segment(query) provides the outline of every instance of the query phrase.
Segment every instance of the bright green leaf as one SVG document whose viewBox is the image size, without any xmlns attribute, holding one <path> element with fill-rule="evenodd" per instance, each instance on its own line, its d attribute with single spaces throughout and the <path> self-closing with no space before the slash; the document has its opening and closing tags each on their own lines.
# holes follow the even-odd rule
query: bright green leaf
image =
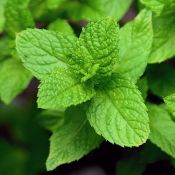
<svg viewBox="0 0 175 175">
<path fill-rule="evenodd" d="M 136 81 L 144 72 L 147 65 L 148 57 L 150 53 L 152 44 L 153 33 L 152 30 L 152 16 L 150 11 L 144 10 L 134 19 L 135 20 L 128 23 L 123 27 L 120 30 L 120 56 L 119 54 L 120 59 L 120 63 L 117 68 L 116 71 L 120 73 L 124 74 L 128 77 L 131 77 L 133 81 Z"/>
<path fill-rule="evenodd" d="M 68 60 L 67 55 L 72 51 L 74 43 L 76 38 L 71 36 L 67 37 L 67 36 L 53 31 L 49 31 L 36 29 L 28 29 L 18 35 L 17 38 L 16 42 L 17 46 L 17 50 L 19 54 L 20 55 L 25 67 L 31 71 L 33 75 L 37 77 L 39 79 L 43 78 L 46 74 L 50 73 L 56 68 L 68 67 L 67 66 Z"/>
<path fill-rule="evenodd" d="M 92 85 L 88 84 L 81 83 L 80 78 L 76 76 L 74 76 L 71 71 L 60 69 L 54 71 L 42 80 L 40 86 L 39 85 L 38 100 L 38 106 L 39 108 L 48 109 L 52 109 L 57 110 L 61 108 L 65 108 L 70 106 L 79 104 L 89 100 L 95 95 L 95 92 Z"/>
<path fill-rule="evenodd" d="M 83 75 L 82 81 L 84 81 L 93 77 L 94 76 L 98 77 L 103 77 L 111 75 L 111 74 L 119 60 L 118 54 L 119 50 L 118 49 L 119 39 L 118 30 L 118 26 L 116 22 L 113 18 L 106 18 L 101 20 L 93 22 L 90 22 L 86 28 L 84 28 L 80 36 L 80 37 L 75 46 L 75 49 L 73 54 L 70 58 L 73 62 L 73 66 L 75 66 L 75 69 Z"/>
<path fill-rule="evenodd" d="M 146 107 L 143 102 L 143 100 L 140 93 L 137 89 L 135 85 L 131 82 L 119 76 L 112 78 L 113 87 L 109 88 L 105 88 L 104 90 L 98 90 L 96 96 L 92 100 L 91 104 L 87 113 L 90 123 L 98 134 L 103 136 L 107 140 L 113 143 L 117 144 L 121 146 L 128 146 L 126 147 L 138 146 L 142 144 L 147 140 L 149 133 L 149 121 Z"/>
<path fill-rule="evenodd" d="M 65 122 L 63 126 L 58 129 L 54 130 L 50 140 L 51 142 L 50 149 L 50 153 L 46 164 L 47 166 L 47 170 L 52 170 L 58 166 L 62 164 L 69 163 L 73 161 L 78 160 L 89 152 L 97 147 L 98 147 L 102 140 L 95 132 L 91 126 L 90 126 L 86 117 L 84 109 L 79 107 L 74 107 L 67 110 L 65 116 Z"/>
<path fill-rule="evenodd" d="M 175 93 L 172 94 L 164 98 L 164 100 L 169 110 L 172 114 L 174 117 L 175 115 Z"/>
<path fill-rule="evenodd" d="M 5 25 L 5 29 L 8 33 L 10 36 L 15 37 L 15 34 L 27 28 L 33 28 L 34 26 L 34 22 L 31 14 L 28 8 L 28 6 L 29 0 L 7 0 L 5 11 L 5 19 L 6 17 Z"/>
<path fill-rule="evenodd" d="M 1 100 L 5 102 L 7 104 L 9 103 L 19 94 L 27 87 L 32 77 L 31 76 L 29 72 L 24 68 L 19 60 L 11 59 L 7 59 L 9 60 L 4 61 L 0 70 L 0 96 Z"/>
<path fill-rule="evenodd" d="M 48 29 L 54 31 L 60 32 L 68 35 L 75 35 L 73 30 L 71 26 L 70 26 L 66 20 L 58 19 L 57 20 L 53 22 L 50 24 L 49 23 Z"/>
<path fill-rule="evenodd" d="M 153 143 L 163 150 L 165 152 L 175 158 L 175 136 L 174 138 L 175 132 L 175 123 L 172 119 L 170 114 L 168 112 L 163 106 L 149 105 L 148 106 L 150 122 L 150 130 L 151 130 L 149 138 L 151 141 Z"/>
<path fill-rule="evenodd" d="M 58 8 L 61 3 L 67 0 L 46 0 L 47 7 L 50 9 L 54 9 Z"/>
</svg>

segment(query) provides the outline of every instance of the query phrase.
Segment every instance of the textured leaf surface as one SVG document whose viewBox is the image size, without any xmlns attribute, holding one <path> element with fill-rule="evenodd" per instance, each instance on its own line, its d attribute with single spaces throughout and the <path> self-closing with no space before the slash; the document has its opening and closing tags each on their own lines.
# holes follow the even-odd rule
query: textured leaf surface
<svg viewBox="0 0 175 175">
<path fill-rule="evenodd" d="M 6 20 L 5 25 L 5 30 L 14 38 L 16 33 L 21 31 L 27 28 L 33 28 L 34 26 L 34 22 L 32 18 L 32 16 L 28 8 L 28 6 L 29 0 L 7 0 L 5 11 L 5 16 Z"/>
<path fill-rule="evenodd" d="M 39 108 L 50 109 L 58 109 L 68 107 L 72 105 L 76 105 L 84 102 L 91 99 L 95 94 L 95 92 L 92 86 L 88 84 L 81 83 L 79 77 L 73 76 L 72 73 L 67 70 L 60 69 L 54 71 L 49 75 L 42 80 L 39 88 L 38 97 L 38 106 Z"/>
<path fill-rule="evenodd" d="M 160 15 L 162 12 L 165 5 L 165 4 L 158 0 L 140 0 L 143 4 L 158 15 Z"/>
<path fill-rule="evenodd" d="M 172 94 L 164 98 L 164 102 L 165 102 L 169 110 L 175 118 L 175 93 Z"/>
<path fill-rule="evenodd" d="M 165 152 L 173 157 L 175 157 L 175 136 L 174 138 L 175 132 L 175 123 L 172 119 L 170 114 L 168 112 L 163 106 L 149 105 L 148 106 L 150 122 L 150 130 L 151 130 L 149 138 L 151 141 L 159 147 Z"/>
<path fill-rule="evenodd" d="M 75 35 L 73 29 L 72 28 L 66 20 L 58 19 L 57 20 L 51 23 L 48 27 L 49 30 L 60 32 L 68 35 Z"/>
<path fill-rule="evenodd" d="M 93 22 L 90 22 L 86 28 L 84 28 L 81 34 L 79 39 L 76 44 L 74 53 L 72 57 L 70 59 L 74 60 L 73 61 L 73 65 L 77 64 L 76 68 L 78 73 L 79 72 L 84 75 L 83 80 L 86 80 L 92 77 L 97 74 L 97 76 L 99 75 L 100 77 L 109 75 L 111 74 L 119 59 L 118 56 L 118 42 L 119 44 L 118 26 L 113 18 L 106 18 L 101 20 Z"/>
<path fill-rule="evenodd" d="M 152 15 L 150 11 L 144 10 L 135 18 L 135 20 L 127 24 L 123 27 L 120 30 L 120 50 L 119 55 L 120 59 L 120 63 L 117 68 L 116 71 L 120 73 L 124 74 L 128 77 L 132 78 L 133 81 L 138 79 L 144 72 L 147 64 L 149 54 L 150 54 L 152 42 L 153 35 L 152 28 L 152 20 L 151 22 Z"/>
<path fill-rule="evenodd" d="M 158 15 L 162 14 L 164 15 L 172 13 L 175 9 L 175 1 L 173 0 L 140 0 L 145 6 L 149 8 Z"/>
<path fill-rule="evenodd" d="M 156 95 L 160 97 L 165 97 L 175 92 L 175 78 L 174 80 L 175 75 L 175 71 L 174 67 L 169 64 L 160 64 L 158 65 L 151 65 L 151 66 L 148 70 L 147 74 L 148 84 L 151 91 Z"/>
<path fill-rule="evenodd" d="M 13 100 L 14 96 L 15 97 L 25 89 L 28 85 L 31 79 L 32 78 L 30 74 L 22 65 L 20 61 L 13 59 L 7 59 L 9 60 L 4 61 L 2 66 L 0 70 L 0 96 L 1 100 L 8 104 L 9 103 Z"/>
<path fill-rule="evenodd" d="M 145 142 L 148 137 L 149 133 L 149 122 L 147 114 L 147 110 L 144 104 L 141 96 L 135 85 L 131 82 L 118 76 L 112 81 L 114 87 L 110 89 L 99 90 L 96 95 L 92 100 L 91 104 L 87 113 L 90 123 L 95 129 L 98 134 L 103 136 L 107 140 L 118 145 L 131 147 L 140 145 Z"/>
<path fill-rule="evenodd" d="M 68 55 L 72 50 L 73 44 L 75 40 L 75 38 L 70 36 L 68 37 L 62 34 L 53 31 L 49 31 L 36 29 L 29 29 L 17 35 L 17 41 L 16 41 L 18 53 L 20 55 L 25 67 L 31 71 L 33 75 L 40 79 L 46 75 L 46 74 L 50 73 L 56 68 L 58 68 L 67 67 L 67 63 L 68 61 L 66 55 Z"/>
<path fill-rule="evenodd" d="M 89 124 L 84 111 L 83 109 L 76 107 L 67 110 L 65 118 L 65 122 L 63 126 L 58 129 L 55 129 L 51 138 L 50 153 L 47 162 L 47 168 L 48 170 L 52 170 L 58 166 L 62 164 L 69 163 L 71 162 L 79 159 L 97 147 L 98 147 L 102 140 L 101 137 L 98 136 L 93 129 Z"/>
</svg>

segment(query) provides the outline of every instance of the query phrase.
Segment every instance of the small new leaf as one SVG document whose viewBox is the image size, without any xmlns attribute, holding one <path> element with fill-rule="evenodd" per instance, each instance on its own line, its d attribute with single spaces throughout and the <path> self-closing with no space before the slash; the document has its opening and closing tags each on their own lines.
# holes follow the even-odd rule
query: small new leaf
<svg viewBox="0 0 175 175">
<path fill-rule="evenodd" d="M 75 69 L 83 75 L 85 80 L 92 78 L 95 74 L 96 78 L 100 77 L 100 78 L 111 75 L 119 60 L 118 51 L 119 53 L 119 46 L 118 48 L 119 42 L 119 28 L 116 22 L 113 18 L 106 18 L 101 20 L 89 23 L 86 28 L 84 28 L 81 34 L 79 39 L 77 41 L 75 46 L 75 50 L 70 59 L 72 60 L 74 69 Z"/>
</svg>

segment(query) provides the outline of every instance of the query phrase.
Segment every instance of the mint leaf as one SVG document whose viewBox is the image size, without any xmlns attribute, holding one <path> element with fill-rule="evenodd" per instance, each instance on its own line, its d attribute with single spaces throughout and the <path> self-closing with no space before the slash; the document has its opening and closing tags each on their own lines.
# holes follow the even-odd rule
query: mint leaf
<svg viewBox="0 0 175 175">
<path fill-rule="evenodd" d="M 152 51 L 149 58 L 149 63 L 159 63 L 165 61 L 165 60 L 170 58 L 175 55 L 175 25 L 174 21 L 175 19 L 173 15 L 174 13 L 171 14 L 166 16 L 162 16 L 155 18 L 154 16 L 153 20 L 153 24 L 154 38 L 153 42 Z"/>
<path fill-rule="evenodd" d="M 139 79 L 137 83 L 138 88 L 142 95 L 143 99 L 147 100 L 146 99 L 148 94 L 148 88 L 149 90 L 147 78 L 146 77 L 142 77 L 144 78 Z"/>
<path fill-rule="evenodd" d="M 120 45 L 119 43 L 120 49 L 119 55 L 120 59 L 120 64 L 118 64 L 118 66 L 116 70 L 116 72 L 120 73 L 129 77 L 134 81 L 135 81 L 144 73 L 147 63 L 149 54 L 150 54 L 152 43 L 153 34 L 152 29 L 152 15 L 150 11 L 144 10 L 140 12 L 140 14 L 134 19 L 135 20 L 128 23 L 123 27 L 120 30 Z"/>
<path fill-rule="evenodd" d="M 52 110 L 45 110 L 43 111 L 39 114 L 37 118 L 40 125 L 47 129 L 51 131 L 53 131 L 57 128 L 63 125 L 64 123 L 64 111 Z"/>
<path fill-rule="evenodd" d="M 145 6 L 149 8 L 154 12 L 155 12 L 157 16 L 162 15 L 166 15 L 174 12 L 175 8 L 175 1 L 173 0 L 165 0 L 167 1 L 163 0 L 140 0 Z"/>
<path fill-rule="evenodd" d="M 172 114 L 174 117 L 175 115 L 175 93 L 172 94 L 164 98 L 164 102 L 165 102 L 169 110 Z"/>
<path fill-rule="evenodd" d="M 75 35 L 73 30 L 66 20 L 58 19 L 57 20 L 53 22 L 50 24 L 49 23 L 48 29 L 50 30 L 59 32 L 64 33 L 68 35 Z"/>
<path fill-rule="evenodd" d="M 63 4 L 62 8 L 64 7 L 66 12 L 71 19 L 78 20 L 86 19 L 87 20 L 98 20 L 107 16 L 112 16 L 116 18 L 116 20 L 120 20 L 127 11 L 132 2 L 132 0 L 95 0 L 97 1 L 91 0 L 87 0 L 83 1 L 68 1 Z"/>
<path fill-rule="evenodd" d="M 10 54 L 11 50 L 8 46 L 10 42 L 9 38 L 5 37 L 1 37 L 3 38 L 0 38 L 0 51 L 1 49 L 0 58 L 0 62 L 4 60 L 6 58 L 10 56 Z"/>
<path fill-rule="evenodd" d="M 72 61 L 73 66 L 76 71 L 81 73 L 84 77 L 83 76 L 82 81 L 84 81 L 93 77 L 94 76 L 98 78 L 99 77 L 103 77 L 111 75 L 119 59 L 118 52 L 119 52 L 118 48 L 119 40 L 118 30 L 119 30 L 118 26 L 116 22 L 113 18 L 106 18 L 101 20 L 93 22 L 90 22 L 86 28 L 84 28 L 79 38 L 76 43 L 74 53 L 72 54 L 70 58 Z"/>
<path fill-rule="evenodd" d="M 174 20 L 175 20 L 174 16 L 175 6 L 175 2 L 171 0 L 166 1 L 160 0 L 142 0 L 143 3 L 155 13 L 153 16 L 153 25 L 154 37 L 153 42 L 152 51 L 149 57 L 149 63 L 159 63 L 165 61 L 165 60 L 170 58 L 175 55 L 175 48 L 172 47 L 175 45 L 175 33 L 174 31 L 175 27 Z"/>
<path fill-rule="evenodd" d="M 147 72 L 147 76 L 149 88 L 152 92 L 154 94 L 160 97 L 165 97 L 175 92 L 175 83 L 174 78 L 175 74 L 175 70 L 173 66 L 169 64 L 160 64 L 158 65 L 151 65 L 148 70 Z M 161 75 L 161 79 L 160 77 Z"/>
<path fill-rule="evenodd" d="M 154 12 L 158 15 L 160 15 L 162 12 L 164 8 L 165 4 L 164 4 L 162 0 L 162 2 L 159 0 L 140 0 L 145 6 Z"/>
<path fill-rule="evenodd" d="M 5 102 L 7 104 L 9 104 L 13 99 L 15 97 L 25 89 L 28 85 L 31 79 L 31 76 L 29 72 L 24 68 L 19 60 L 13 59 L 9 59 L 5 61 L 4 61 L 0 70 L 0 96 L 1 100 Z"/>
<path fill-rule="evenodd" d="M 69 163 L 71 162 L 79 159 L 97 147 L 98 147 L 102 140 L 95 132 L 90 126 L 86 117 L 84 109 L 81 107 L 74 107 L 67 110 L 65 116 L 65 122 L 62 127 L 58 127 L 60 128 L 54 130 L 50 140 L 51 141 L 49 157 L 48 157 L 46 165 L 47 165 L 47 170 L 52 170 L 58 166 L 62 164 Z"/>
<path fill-rule="evenodd" d="M 46 2 L 48 9 L 54 9 L 58 8 L 61 3 L 67 0 L 46 0 Z"/>
<path fill-rule="evenodd" d="M 34 22 L 31 14 L 28 8 L 28 6 L 29 0 L 7 0 L 5 11 L 5 19 L 6 17 L 5 25 L 5 29 L 8 33 L 10 36 L 14 38 L 16 33 L 21 31 L 27 28 L 33 28 L 34 26 Z"/>
<path fill-rule="evenodd" d="M 25 67 L 31 71 L 33 75 L 37 77 L 38 79 L 42 79 L 46 74 L 50 73 L 56 68 L 58 68 L 67 67 L 68 61 L 67 55 L 72 51 L 74 42 L 75 42 L 76 38 L 72 36 L 68 36 L 52 31 L 43 30 L 35 29 L 28 29 L 19 34 L 17 37 L 16 43 L 18 52 L 23 62 Z"/>
<path fill-rule="evenodd" d="M 89 100 L 95 95 L 95 90 L 94 90 L 92 85 L 81 83 L 80 78 L 74 75 L 68 70 L 59 69 L 54 71 L 49 75 L 42 80 L 40 86 L 39 85 L 38 100 L 38 106 L 39 108 L 50 109 L 56 109 L 65 108 L 70 106 L 79 104 Z"/>
<path fill-rule="evenodd" d="M 117 144 L 121 146 L 126 146 L 130 147 L 134 146 L 138 146 L 145 142 L 148 137 L 149 133 L 149 122 L 147 114 L 147 110 L 143 102 L 143 100 L 139 92 L 134 84 L 128 80 L 121 77 L 120 75 L 116 77 L 112 77 L 111 83 L 113 84 L 111 88 L 105 88 L 101 90 L 98 90 L 96 96 L 93 98 L 88 111 L 87 114 L 90 123 L 98 134 L 103 136 L 107 140 L 113 143 Z"/>
<path fill-rule="evenodd" d="M 173 120 L 172 121 L 171 116 L 168 112 L 164 107 L 165 106 L 148 105 L 149 114 L 150 122 L 150 130 L 151 130 L 149 138 L 151 141 L 153 143 L 158 146 L 162 150 L 173 157 L 175 157 L 175 136 L 174 138 L 175 132 L 175 124 Z"/>
<path fill-rule="evenodd" d="M 113 16 L 118 20 L 120 20 L 122 18 L 129 8 L 130 4 L 131 6 L 132 0 L 109 0 L 111 1 L 107 0 L 100 0 L 103 2 L 103 6 L 105 13 L 105 15 L 109 16 Z"/>
</svg>

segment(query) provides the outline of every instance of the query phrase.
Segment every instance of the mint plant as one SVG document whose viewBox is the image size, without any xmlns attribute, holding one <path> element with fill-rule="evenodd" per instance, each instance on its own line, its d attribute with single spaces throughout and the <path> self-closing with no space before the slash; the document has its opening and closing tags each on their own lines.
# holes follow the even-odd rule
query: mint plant
<svg viewBox="0 0 175 175">
<path fill-rule="evenodd" d="M 33 29 L 29 29 L 18 34 L 16 42 L 17 46 L 17 50 L 26 68 L 30 70 L 34 76 L 41 80 L 38 95 L 38 108 L 53 110 L 63 109 L 81 104 L 86 106 L 84 119 L 89 121 L 90 124 L 95 130 L 98 135 L 94 135 L 96 137 L 102 136 L 111 143 L 129 147 L 142 145 L 147 140 L 149 133 L 149 121 L 146 107 L 144 104 L 143 99 L 134 82 L 142 75 L 146 66 L 146 62 L 151 48 L 152 41 L 151 39 L 152 35 L 151 12 L 144 10 L 138 16 L 135 20 L 120 29 L 113 18 L 106 18 L 91 22 L 82 31 L 78 39 L 72 35 L 67 35 L 51 31 Z M 72 141 L 70 136 L 68 141 L 72 143 L 72 148 L 63 146 L 64 151 L 60 148 L 56 148 L 59 139 L 54 136 L 64 131 L 60 128 L 52 137 L 50 155 L 46 166 L 50 170 L 63 163 L 67 163 L 81 157 L 84 154 L 88 152 L 99 144 L 92 142 L 94 136 L 89 132 L 88 136 L 81 131 L 82 136 L 77 135 L 79 144 L 84 141 L 84 145 L 93 145 L 87 150 L 82 146 L 83 151 L 79 153 L 81 150 L 75 152 L 74 144 L 76 144 L 77 140 Z M 136 66 L 139 62 L 133 61 L 139 56 L 141 60 L 141 66 L 133 72 L 132 67 Z M 141 42 L 139 47 L 137 53 L 132 49 L 137 42 Z M 134 53 L 128 57 L 126 52 L 130 50 Z M 65 122 L 64 130 L 70 126 Z M 65 157 L 59 156 L 61 152 L 66 155 Z M 72 124 L 70 130 L 76 130 Z M 123 45 L 127 38 L 127 45 Z M 128 61 L 129 66 L 123 63 Z M 82 127 L 80 122 L 78 128 Z M 81 129 L 85 129 L 84 125 Z M 65 136 L 65 135 L 66 133 L 59 137 Z"/>
<path fill-rule="evenodd" d="M 70 163 L 79 160 L 84 161 L 96 155 L 99 150 L 107 145 L 104 152 L 110 154 L 112 143 L 117 151 L 116 159 L 106 159 L 106 155 L 102 166 L 106 166 L 111 161 L 116 161 L 117 175 L 136 175 L 147 174 L 147 165 L 163 161 L 168 163 L 168 167 L 175 167 L 175 126 L 174 122 L 175 116 L 175 84 L 174 77 L 175 73 L 174 62 L 175 51 L 174 24 L 175 0 L 140 0 L 134 1 L 126 0 L 23 0 L 0 0 L 0 99 L 4 102 L 0 104 L 0 158 L 0 174 L 11 174 L 10 170 L 19 175 L 30 175 L 39 174 L 44 171 L 44 162 L 46 162 L 46 168 L 49 172 L 64 164 L 71 164 L 68 166 L 75 166 Z M 50 151 L 47 143 L 50 132 Z M 87 158 L 81 160 L 84 156 Z M 110 172 L 107 174 L 115 174 Z"/>
</svg>

